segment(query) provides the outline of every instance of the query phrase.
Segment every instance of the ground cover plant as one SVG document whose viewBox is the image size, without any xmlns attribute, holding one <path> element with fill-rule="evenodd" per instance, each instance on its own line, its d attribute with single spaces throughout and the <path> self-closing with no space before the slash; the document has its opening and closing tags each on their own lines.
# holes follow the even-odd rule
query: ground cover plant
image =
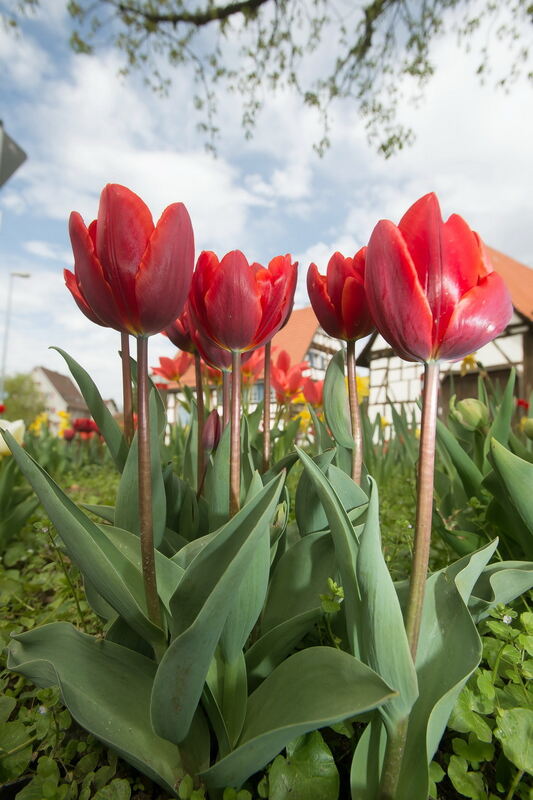
<svg viewBox="0 0 533 800">
<path fill-rule="evenodd" d="M 330 362 L 323 388 L 324 417 L 309 403 L 312 437 L 296 439 L 301 421 L 284 419 L 272 436 L 264 407 L 241 415 L 242 354 L 266 345 L 291 312 L 297 270 L 289 255 L 276 257 L 264 269 L 236 250 L 220 260 L 212 253 L 201 253 L 193 274 L 192 227 L 182 204 L 169 205 L 155 227 L 143 202 L 124 187 L 109 185 L 102 194 L 98 219 L 88 230 L 77 213 L 70 218 L 76 273 L 66 273 L 66 282 L 81 310 L 94 322 L 120 330 L 124 392 L 124 430 L 110 415 L 89 375 L 68 354 L 60 350 L 80 388 L 119 475 L 114 496 L 78 505 L 7 431 L 4 435 L 16 464 L 37 493 L 59 543 L 54 545 L 81 624 L 85 612 L 64 555 L 80 570 L 86 602 L 100 619 L 94 630 L 60 619 L 11 636 L 6 667 L 46 691 L 58 685 L 65 707 L 78 724 L 171 797 L 315 796 L 365 798 L 426 798 L 438 786 L 489 794 L 501 784 L 509 797 L 523 793 L 529 753 L 518 746 L 531 723 L 525 695 L 509 709 L 503 699 L 519 698 L 507 684 L 524 681 L 523 669 L 499 672 L 502 662 L 528 653 L 528 615 L 509 628 L 515 609 L 503 609 L 533 585 L 533 565 L 522 560 L 495 560 L 497 539 L 427 567 L 439 554 L 431 542 L 440 361 L 461 358 L 503 329 L 512 311 L 506 288 L 488 265 L 479 239 L 458 216 L 443 224 L 434 194 L 417 201 L 398 226 L 379 222 L 367 247 L 350 260 L 336 254 L 324 279 L 310 270 L 310 295 L 322 325 L 347 344 Z M 395 441 L 385 450 L 360 412 L 354 342 L 368 333 L 367 319 L 357 311 L 366 303 L 370 317 L 402 357 L 426 363 L 419 448 L 404 415 L 394 417 Z M 198 367 L 201 358 L 223 372 L 224 418 L 205 414 L 200 367 L 196 393 L 189 393 L 191 418 L 187 436 L 166 437 L 166 417 L 161 396 L 148 377 L 147 337 L 174 325 L 188 336 Z M 369 468 L 380 462 L 382 485 L 408 473 L 417 459 L 414 537 L 406 575 L 391 575 L 381 542 L 378 486 Z M 495 425 L 486 433 L 483 451 L 489 466 L 482 479 L 501 482 L 529 537 L 533 528 L 529 484 L 531 462 L 510 451 L 506 398 L 493 406 Z M 46 752 L 26 796 L 132 792 L 112 756 L 96 770 L 99 759 L 85 761 L 74 789 Z M 484 707 L 468 684 L 484 656 L 477 625 L 485 620 L 488 633 L 503 641 L 491 666 L 490 644 L 485 649 L 493 680 L 481 679 L 482 691 L 497 701 Z M 477 741 L 501 748 L 503 766 L 494 778 L 468 766 L 492 761 Z M 453 483 L 467 462 L 441 450 L 439 468 Z M 449 718 L 462 737 L 452 738 L 452 755 L 436 754 Z M 3 751 L 4 761 L 29 751 L 21 740 Z M 7 694 L 3 713 L 11 727 L 14 696 Z M 65 715 L 56 725 L 57 741 L 71 727 Z M 137 359 L 129 355 L 129 334 L 137 339 Z M 136 387 L 137 423 L 133 417 L 132 382 Z M 172 446 L 179 453 L 180 471 L 175 472 Z M 286 478 L 298 462 L 299 476 Z"/>
</svg>

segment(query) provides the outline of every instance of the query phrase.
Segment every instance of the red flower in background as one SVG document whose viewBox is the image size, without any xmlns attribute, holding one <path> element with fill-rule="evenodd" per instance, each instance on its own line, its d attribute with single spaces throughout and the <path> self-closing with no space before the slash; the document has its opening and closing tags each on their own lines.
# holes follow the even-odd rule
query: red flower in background
<svg viewBox="0 0 533 800">
<path fill-rule="evenodd" d="M 167 206 L 155 228 L 149 209 L 139 197 L 127 188 L 116 184 L 108 184 L 102 191 L 97 219 L 86 227 L 79 213 L 71 212 L 69 230 L 75 261 L 75 271 L 64 270 L 65 282 L 82 312 L 95 323 L 136 335 L 151 335 L 159 332 L 172 323 L 182 312 L 189 291 L 194 264 L 194 237 L 188 212 L 183 204 L 177 203 Z"/>
<path fill-rule="evenodd" d="M 324 381 L 314 380 L 310 378 L 305 378 L 302 389 L 306 402 L 315 407 L 323 406 L 323 395 Z"/>
<path fill-rule="evenodd" d="M 179 383 L 185 373 L 193 363 L 193 356 L 186 352 L 182 352 L 173 358 L 165 357 L 164 356 L 159 358 L 160 367 L 152 367 L 152 373 L 166 379 L 167 381 Z"/>
<path fill-rule="evenodd" d="M 263 374 L 265 362 L 265 355 L 263 347 L 259 349 L 243 355 L 241 372 L 243 385 L 249 387 L 253 385 L 259 378 Z"/>
<path fill-rule="evenodd" d="M 75 437 L 76 431 L 72 428 L 67 428 L 62 431 L 62 437 L 65 441 L 70 442 Z"/>
<path fill-rule="evenodd" d="M 528 410 L 530 405 L 529 402 L 524 399 L 520 398 L 517 398 L 516 403 L 517 407 L 523 408 L 527 411 Z"/>
<path fill-rule="evenodd" d="M 79 433 L 99 433 L 99 429 L 96 423 L 90 418 L 75 418 L 72 423 L 73 430 Z"/>
<path fill-rule="evenodd" d="M 271 371 L 271 377 L 272 385 L 276 393 L 277 399 L 280 404 L 289 402 L 302 392 L 304 381 L 303 372 L 309 368 L 309 363 L 304 361 L 291 367 L 291 362 L 289 354 L 283 349 L 279 354 L 275 363 L 272 364 Z"/>
<path fill-rule="evenodd" d="M 366 255 L 365 284 L 370 309 L 379 331 L 400 357 L 410 361 L 457 360 L 485 345 L 503 331 L 512 316 L 512 306 L 510 296 L 500 275 L 492 270 L 486 251 L 479 237 L 459 215 L 453 215 L 444 224 L 436 194 L 428 194 L 416 202 L 404 215 L 398 226 L 387 220 L 379 221 L 371 236 Z"/>
<path fill-rule="evenodd" d="M 189 309 L 196 327 L 200 329 L 201 335 L 209 339 L 218 346 L 231 351 L 243 351 L 254 349 L 270 340 L 283 324 L 292 306 L 297 277 L 297 263 L 292 264 L 290 255 L 279 256 L 271 260 L 267 269 L 258 264 L 250 265 L 242 252 L 236 250 L 226 254 L 220 262 L 213 252 L 205 251 L 200 254 L 194 274 L 189 297 Z"/>
<path fill-rule="evenodd" d="M 309 267 L 307 278 L 308 293 L 314 311 L 324 331 L 333 337 L 347 341 L 352 341 L 368 335 L 375 327 L 368 306 L 364 284 L 366 247 L 359 250 L 353 258 L 347 258 L 337 252 L 329 259 L 326 276 L 319 274 L 317 266 L 313 263 Z"/>
<path fill-rule="evenodd" d="M 5 412 L 6 408 L 4 404 L 0 403 L 0 414 L 3 414 Z"/>
</svg>

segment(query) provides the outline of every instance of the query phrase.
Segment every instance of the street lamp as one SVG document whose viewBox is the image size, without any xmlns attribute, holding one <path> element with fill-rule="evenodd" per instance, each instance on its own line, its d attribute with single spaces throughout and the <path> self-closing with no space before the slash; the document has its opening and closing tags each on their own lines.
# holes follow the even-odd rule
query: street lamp
<svg viewBox="0 0 533 800">
<path fill-rule="evenodd" d="M 29 278 L 31 277 L 30 273 L 16 272 L 10 272 L 9 279 L 5 319 L 5 324 L 3 348 L 1 369 L 0 374 L 0 403 L 3 403 L 4 399 L 4 388 L 6 369 L 7 353 L 8 337 L 11 313 L 13 282 L 13 278 Z"/>
</svg>

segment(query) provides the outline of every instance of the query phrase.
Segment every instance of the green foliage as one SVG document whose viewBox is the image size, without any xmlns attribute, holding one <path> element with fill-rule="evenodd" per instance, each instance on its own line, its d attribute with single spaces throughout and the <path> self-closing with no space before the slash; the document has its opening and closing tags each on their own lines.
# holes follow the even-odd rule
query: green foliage
<svg viewBox="0 0 533 800">
<path fill-rule="evenodd" d="M 12 420 L 22 419 L 27 427 L 40 414 L 46 410 L 46 401 L 31 374 L 19 373 L 5 378 L 5 401 L 6 411 L 4 416 L 8 419 Z"/>
</svg>

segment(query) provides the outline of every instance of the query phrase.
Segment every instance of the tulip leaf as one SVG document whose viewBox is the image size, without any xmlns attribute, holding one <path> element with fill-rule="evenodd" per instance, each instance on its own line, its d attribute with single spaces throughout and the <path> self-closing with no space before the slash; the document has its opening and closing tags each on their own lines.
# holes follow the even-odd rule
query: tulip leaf
<svg viewBox="0 0 533 800">
<path fill-rule="evenodd" d="M 153 661 L 119 645 L 81 633 L 67 622 L 57 622 L 14 636 L 9 648 L 8 668 L 17 671 L 40 687 L 59 686 L 63 700 L 76 721 L 141 772 L 163 787 L 166 791 L 174 794 L 174 783 L 183 772 L 178 747 L 154 734 L 150 724 L 150 697 L 156 666 Z"/>
<path fill-rule="evenodd" d="M 491 609 L 501 603 L 507 605 L 513 600 L 527 591 L 533 586 L 533 562 L 513 561 L 505 562 L 491 564 L 484 568 L 472 591 L 469 601 L 469 610 L 476 624 L 488 616 Z"/>
<path fill-rule="evenodd" d="M 348 639 L 351 652 L 355 655 L 360 655 L 359 640 L 363 622 L 360 593 L 356 572 L 356 563 L 359 544 L 358 538 L 347 512 L 331 484 L 311 458 L 298 448 L 296 448 L 305 470 L 312 482 L 323 505 L 329 524 L 334 544 L 345 597 L 344 604 Z"/>
<path fill-rule="evenodd" d="M 307 406 L 312 422 L 314 430 L 314 443 L 316 454 L 318 454 L 334 447 L 334 441 L 330 436 L 324 422 L 319 418 L 315 409 L 312 405 L 308 403 Z"/>
<path fill-rule="evenodd" d="M 142 575 L 102 532 L 70 499 L 53 480 L 16 442 L 9 434 L 3 433 L 17 463 L 38 496 L 52 523 L 57 529 L 72 559 L 98 592 L 139 634 L 152 643 L 161 642 L 162 632 L 148 619 L 145 609 L 145 599 Z"/>
<path fill-rule="evenodd" d="M 516 405 L 514 394 L 514 389 L 516 377 L 516 371 L 512 367 L 503 395 L 501 402 L 498 407 L 488 434 L 484 440 L 484 449 L 485 455 L 488 455 L 489 449 L 492 445 L 493 438 L 503 446 L 508 444 L 512 418 L 515 411 Z"/>
<path fill-rule="evenodd" d="M 510 500 L 531 534 L 531 542 L 526 554 L 529 558 L 533 556 L 533 497 L 532 493 L 533 481 L 533 464 L 513 454 L 497 441 L 493 439 L 490 446 L 490 457 L 506 497 Z"/>
<path fill-rule="evenodd" d="M 440 420 L 437 420 L 437 438 L 439 443 L 448 454 L 462 482 L 468 498 L 476 496 L 480 496 L 483 475 L 474 462 L 467 454 L 453 435 Z"/>
<path fill-rule="evenodd" d="M 229 516 L 229 476 L 230 454 L 230 426 L 227 425 L 222 434 L 217 448 L 208 466 L 204 486 L 204 495 L 208 504 L 209 530 L 214 531 L 226 522 Z"/>
<path fill-rule="evenodd" d="M 357 567 L 357 578 L 365 618 L 360 637 L 362 659 L 384 678 L 383 679 L 400 694 L 382 707 L 380 711 L 388 725 L 395 725 L 408 715 L 418 695 L 417 678 L 404 626 L 403 617 L 395 588 L 382 553 L 379 520 L 378 492 L 376 483 L 371 479 L 371 489 L 367 520 L 361 533 Z"/>
<path fill-rule="evenodd" d="M 167 417 L 166 408 L 161 395 L 151 377 L 148 374 L 148 383 L 149 393 L 154 399 L 154 407 L 150 406 L 150 413 L 155 416 L 157 423 L 156 427 L 159 435 L 162 435 L 167 425 Z M 137 363 L 134 358 L 130 356 L 130 364 L 132 379 L 135 384 L 137 384 Z"/>
<path fill-rule="evenodd" d="M 114 506 L 104 505 L 100 505 L 82 504 L 82 507 L 89 512 L 99 517 L 108 523 L 113 524 L 115 517 L 115 510 Z"/>
<path fill-rule="evenodd" d="M 65 360 L 70 371 L 76 382 L 94 420 L 108 447 L 117 468 L 121 473 L 125 465 L 128 452 L 128 445 L 120 428 L 105 404 L 98 389 L 90 376 L 75 360 L 59 347 L 53 347 Z"/>
<path fill-rule="evenodd" d="M 302 536 L 318 531 L 326 529 L 328 525 L 327 518 L 311 478 L 305 470 L 300 477 L 296 491 L 295 500 L 295 512 L 299 531 Z M 324 472 L 335 456 L 335 448 L 316 455 L 313 459 L 314 463 Z"/>
<path fill-rule="evenodd" d="M 138 454 L 138 432 L 136 432 L 131 443 L 127 459 L 119 485 L 116 498 L 114 523 L 116 527 L 131 531 L 140 536 L 139 495 Z M 152 508 L 154 547 L 158 548 L 163 540 L 166 524 L 166 498 L 160 456 L 159 437 L 157 429 L 156 408 L 156 400 L 154 390 L 150 394 L 149 410 L 150 428 L 150 440 Z"/>
<path fill-rule="evenodd" d="M 186 736 L 201 695 L 208 669 L 228 615 L 234 605 L 235 597 L 244 574 L 257 545 L 274 514 L 284 478 L 283 474 L 270 483 L 232 518 L 207 544 L 197 555 L 187 568 L 170 603 L 174 638 L 162 659 L 156 675 L 152 697 L 152 721 L 156 732 L 177 744 Z"/>
<path fill-rule="evenodd" d="M 215 717 L 214 727 L 223 725 L 222 736 L 222 745 L 226 748 L 226 752 L 230 751 L 236 743 L 240 735 L 246 712 L 247 700 L 247 677 L 245 660 L 241 650 L 234 662 L 225 661 L 218 647 L 206 677 L 206 685 L 210 688 L 211 698 L 215 703 L 220 719 Z"/>
<path fill-rule="evenodd" d="M 345 378 L 344 364 L 345 358 L 343 350 L 339 350 L 331 359 L 327 369 L 324 384 L 323 396 L 324 410 L 327 423 L 337 443 L 351 450 L 355 447 L 351 427 L 348 402 L 348 396 Z"/>
<path fill-rule="evenodd" d="M 352 760 L 350 777 L 351 793 L 352 800 L 375 800 L 379 795 L 379 790 L 381 775 L 381 770 L 384 758 L 387 739 L 383 717 L 374 711 L 369 722 L 358 741 Z M 412 800 L 420 800 L 414 796 Z"/>
<path fill-rule="evenodd" d="M 381 678 L 368 667 L 349 654 L 334 648 L 317 646 L 304 649 L 286 660 L 250 695 L 242 733 L 237 748 L 201 775 L 209 787 L 239 786 L 252 774 L 263 767 L 290 742 L 297 737 L 377 707 L 390 698 L 393 693 Z"/>
</svg>

